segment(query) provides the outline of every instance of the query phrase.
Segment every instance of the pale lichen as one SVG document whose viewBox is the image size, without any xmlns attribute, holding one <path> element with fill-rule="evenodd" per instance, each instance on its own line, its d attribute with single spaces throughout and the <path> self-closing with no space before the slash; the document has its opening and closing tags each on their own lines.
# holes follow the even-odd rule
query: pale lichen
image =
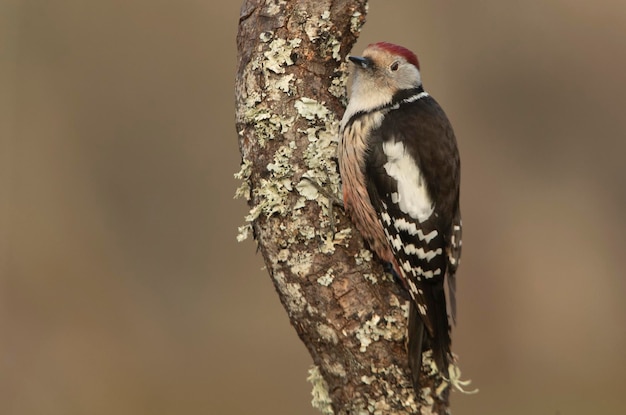
<svg viewBox="0 0 626 415">
<path fill-rule="evenodd" d="M 389 304 L 393 307 L 400 307 L 401 304 L 400 301 L 397 296 L 396 296 L 392 294 L 390 295 Z M 408 306 L 407 304 L 407 308 L 408 310 Z M 407 315 L 408 317 L 408 314 Z"/>
<path fill-rule="evenodd" d="M 392 407 L 401 407 L 406 409 L 406 413 L 416 413 L 417 409 L 417 405 L 414 398 L 414 394 L 411 387 L 408 383 L 403 369 L 394 364 L 382 366 L 377 366 L 373 363 L 370 368 L 373 375 L 365 379 L 361 378 L 362 381 L 367 380 L 371 387 L 372 393 L 367 401 L 369 413 L 382 415 L 390 413 L 388 409 Z M 406 386 L 399 388 L 397 386 L 398 384 Z M 400 394 L 392 393 L 399 390 Z M 380 405 L 381 402 L 385 404 Z"/>
<path fill-rule="evenodd" d="M 356 336 L 360 343 L 360 351 L 365 352 L 371 343 L 378 341 L 382 338 L 388 341 L 398 342 L 405 338 L 406 330 L 406 317 L 404 316 L 405 310 L 401 307 L 392 309 L 387 315 L 381 316 L 375 314 L 358 328 L 356 332 Z"/>
<path fill-rule="evenodd" d="M 235 178 L 242 181 L 241 185 L 237 188 L 235 194 L 234 198 L 243 198 L 250 201 L 250 179 L 252 164 L 249 160 L 243 160 L 240 167 L 240 170 L 236 173 L 234 175 Z"/>
<path fill-rule="evenodd" d="M 246 224 L 238 227 L 238 230 L 237 234 L 236 239 L 238 242 L 242 242 L 246 240 L 250 235 L 251 231 L 252 233 L 252 228 L 251 224 Z"/>
<path fill-rule="evenodd" d="M 326 107 L 314 102 L 302 102 L 300 112 L 310 120 L 309 127 L 297 131 L 306 134 L 309 143 L 302 154 L 307 169 L 303 176 L 312 181 L 323 187 L 328 194 L 339 195 L 339 188 L 340 178 L 335 160 L 338 146 L 338 121 L 332 113 L 328 113 Z M 319 229 L 329 229 L 329 217 L 332 212 L 330 206 L 332 202 L 325 197 L 317 197 L 317 201 L 322 208 L 322 215 Z M 307 186 L 302 185 L 302 190 L 308 192 L 310 197 L 315 192 Z M 318 123 L 321 118 L 323 124 Z"/>
<path fill-rule="evenodd" d="M 344 367 L 339 362 L 335 362 L 331 363 L 326 360 L 328 359 L 325 359 L 326 365 L 328 372 L 336 376 L 344 378 L 348 375 L 347 374 Z"/>
<path fill-rule="evenodd" d="M 299 116 L 307 120 L 309 127 L 304 129 L 310 142 L 303 155 L 307 170 L 306 176 L 325 186 L 331 185 L 330 191 L 336 194 L 339 188 L 339 179 L 334 159 L 336 153 L 338 121 L 335 116 L 324 104 L 303 96 L 291 104 L 284 100 L 285 96 L 293 96 L 296 92 L 296 85 L 300 82 L 295 73 L 287 73 L 287 69 L 294 64 L 297 49 L 302 45 L 302 39 L 297 37 L 289 39 L 278 36 L 276 32 L 269 30 L 259 34 L 258 54 L 252 58 L 243 74 L 245 109 L 243 123 L 253 127 L 252 138 L 263 148 L 269 141 L 285 135 L 292 129 L 296 120 L 290 111 L 280 110 L 279 106 L 292 105 Z M 256 204 L 246 217 L 247 224 L 240 228 L 238 239 L 243 241 L 250 233 L 251 223 L 261 215 L 285 214 L 298 211 L 306 206 L 306 200 L 317 200 L 322 205 L 320 228 L 328 229 L 329 202 L 320 198 L 316 191 L 302 181 L 296 185 L 301 197 L 291 201 L 291 206 L 287 206 L 287 199 L 293 188 L 292 178 L 300 174 L 294 164 L 285 161 L 294 157 L 285 151 L 285 147 L 281 146 L 267 168 L 272 173 L 270 177 L 262 179 L 260 184 L 251 193 L 249 184 L 245 180 L 236 194 L 249 199 L 253 197 Z M 293 11 L 311 41 L 319 41 L 326 44 L 332 36 L 327 36 L 333 25 L 330 10 L 324 10 L 314 19 L 303 8 Z M 281 0 L 267 2 L 263 13 L 268 16 L 274 16 L 284 8 L 286 2 Z M 296 233 L 306 240 L 316 238 L 316 229 L 300 229 Z M 332 244 L 325 242 L 325 251 L 332 251 Z M 338 90 L 338 80 L 334 84 Z M 335 47 L 334 54 L 340 50 Z M 290 143 L 295 146 L 295 140 Z"/>
<path fill-rule="evenodd" d="M 302 97 L 295 102 L 294 106 L 300 115 L 308 120 L 315 120 L 316 118 L 322 120 L 331 112 L 322 104 L 313 99 L 306 97 Z"/>
<path fill-rule="evenodd" d="M 347 99 L 346 89 L 350 78 L 349 74 L 348 65 L 346 61 L 340 62 L 339 68 L 335 72 L 331 81 L 331 85 L 329 86 L 328 90 L 331 94 L 337 98 L 339 98 L 343 105 L 347 105 L 348 100 Z"/>
<path fill-rule="evenodd" d="M 461 380 L 461 372 L 460 367 L 455 363 L 450 364 L 448 369 L 450 378 L 448 381 L 453 388 L 458 391 L 465 394 L 475 394 L 479 392 L 478 388 L 470 390 L 464 389 L 472 383 L 471 379 L 465 380 Z"/>
<path fill-rule="evenodd" d="M 299 228 L 299 234 L 304 237 L 305 244 L 306 243 L 310 242 L 309 241 L 314 239 L 317 233 L 317 228 L 313 226 L 309 225 L 301 225 Z"/>
<path fill-rule="evenodd" d="M 273 32 L 271 31 L 265 31 L 267 32 L 263 32 L 259 35 L 259 39 L 263 42 L 266 43 L 270 41 L 273 37 Z"/>
<path fill-rule="evenodd" d="M 244 159 L 241 164 L 239 172 L 235 173 L 234 177 L 242 181 L 239 187 L 236 189 L 234 198 L 243 198 L 249 201 L 251 197 L 250 178 L 252 167 L 252 163 L 248 160 Z M 250 221 L 244 225 L 239 226 L 236 238 L 239 243 L 247 239 L 252 231 Z"/>
<path fill-rule="evenodd" d="M 300 284 L 287 281 L 284 273 L 279 271 L 274 273 L 274 279 L 277 285 L 277 287 L 284 296 L 286 300 L 285 305 L 290 313 L 303 313 L 308 304 L 303 294 Z"/>
<path fill-rule="evenodd" d="M 333 59 L 339 61 L 341 58 L 339 53 L 341 45 L 334 33 L 333 28 L 333 23 L 330 19 L 331 14 L 330 11 L 326 10 L 317 19 L 307 19 L 304 24 L 304 31 L 311 42 L 317 45 L 321 56 L 324 57 L 331 55 Z"/>
<path fill-rule="evenodd" d="M 293 166 L 291 162 L 293 153 L 295 146 L 295 142 L 289 142 L 288 144 L 279 147 L 274 154 L 273 161 L 267 164 L 266 169 L 272 173 L 272 177 L 276 179 L 281 180 L 292 175 L 293 170 Z M 288 186 L 289 190 L 292 191 L 291 181 Z"/>
<path fill-rule="evenodd" d="M 330 397 L 327 384 L 321 374 L 318 366 L 313 366 L 308 370 L 309 375 L 306 379 L 313 385 L 312 394 L 312 399 L 311 403 L 313 407 L 319 410 L 323 415 L 330 415 L 334 414 L 332 407 L 332 401 Z"/>
<path fill-rule="evenodd" d="M 338 344 L 338 337 L 334 329 L 330 326 L 326 324 L 322 323 L 317 323 L 317 331 L 321 339 L 332 344 Z"/>
<path fill-rule="evenodd" d="M 319 284 L 327 287 L 328 286 L 332 283 L 335 277 L 333 273 L 333 269 L 329 268 L 325 274 L 317 279 L 317 281 Z"/>
<path fill-rule="evenodd" d="M 372 260 L 373 256 L 372 252 L 370 250 L 362 248 L 356 255 L 355 253 L 355 261 L 356 265 L 360 265 L 364 263 L 365 262 L 369 262 Z"/>
<path fill-rule="evenodd" d="M 363 375 L 361 378 L 361 381 L 365 384 L 369 385 L 373 383 L 373 381 L 377 378 L 374 376 L 367 376 Z"/>
<path fill-rule="evenodd" d="M 267 45 L 262 55 L 250 61 L 249 66 L 244 72 L 245 110 L 243 120 L 245 124 L 252 126 L 254 134 L 251 135 L 262 148 L 268 141 L 284 134 L 293 126 L 296 117 L 287 115 L 268 106 L 273 101 L 279 102 L 283 96 L 293 95 L 294 74 L 285 74 L 285 67 L 292 65 L 291 52 L 300 45 L 302 39 L 290 39 L 274 38 L 274 32 L 266 31 L 259 35 L 260 40 Z M 291 160 L 295 142 L 290 142 L 288 146 L 279 147 L 272 162 L 267 165 L 267 169 L 272 173 L 269 178 L 260 179 L 260 185 L 250 192 L 249 179 L 244 181 L 236 193 L 250 200 L 252 195 L 257 203 L 246 217 L 246 225 L 239 227 L 238 241 L 245 240 L 250 233 L 252 222 L 261 215 L 285 214 L 290 210 L 285 202 L 292 189 L 292 178 L 295 172 Z M 286 4 L 283 0 L 267 4 L 267 11 L 270 15 Z M 251 165 L 244 152 L 243 167 Z M 263 81 L 259 83 L 259 73 Z M 238 175 L 243 178 L 243 172 Z"/>
<path fill-rule="evenodd" d="M 289 207 L 284 202 L 284 200 L 290 191 L 283 181 L 274 180 L 260 179 L 260 186 L 254 189 L 252 192 L 256 199 L 259 201 L 257 205 L 253 207 L 245 218 L 246 222 L 252 222 L 255 220 L 262 214 L 269 217 L 275 214 L 284 215 L 289 211 Z"/>
<path fill-rule="evenodd" d="M 286 40 L 282 38 L 276 38 L 269 43 L 269 50 L 265 51 L 264 55 L 266 59 L 264 62 L 264 67 L 269 70 L 277 74 L 281 74 L 285 73 L 285 66 L 289 66 L 294 64 L 292 57 L 293 49 L 299 46 L 302 40 L 300 39 L 296 39 Z"/>
<path fill-rule="evenodd" d="M 372 252 L 367 249 L 362 249 L 354 255 L 355 259 L 355 265 L 361 265 L 372 260 L 373 256 Z M 363 273 L 363 277 L 370 282 L 374 284 L 378 283 L 378 279 L 374 273 Z"/>
<path fill-rule="evenodd" d="M 271 172 L 269 180 L 264 178 L 259 180 L 259 186 L 254 188 L 251 193 L 249 188 L 249 181 L 244 181 L 237 192 L 237 196 L 241 196 L 250 198 L 250 193 L 257 201 L 257 205 L 253 207 L 245 217 L 247 223 L 243 226 L 239 227 L 239 233 L 237 239 L 240 241 L 244 240 L 249 236 L 251 224 L 262 214 L 269 217 L 275 214 L 284 215 L 288 213 L 290 209 L 285 200 L 293 189 L 291 178 L 293 172 L 291 164 L 285 163 L 287 154 L 291 150 L 286 146 L 282 146 L 276 153 L 274 162 L 267 164 L 267 170 Z"/>
<path fill-rule="evenodd" d="M 322 126 L 312 127 L 298 131 L 306 134 L 309 143 L 303 154 L 307 169 L 305 176 L 320 185 L 330 185 L 327 191 L 332 194 L 338 195 L 340 180 L 335 161 L 339 141 L 337 133 L 338 123 L 334 117 L 329 117 L 328 122 Z"/>
<path fill-rule="evenodd" d="M 286 1 L 284 0 L 275 0 L 271 1 L 268 1 L 266 6 L 265 11 L 268 16 L 274 16 L 280 13 L 281 13 L 282 7 L 286 5 Z"/>
<path fill-rule="evenodd" d="M 419 390 L 419 394 L 420 400 L 422 404 L 420 408 L 420 415 L 434 415 L 433 409 L 435 402 L 434 397 L 433 399 L 433 394 L 430 387 L 425 387 Z"/>
<path fill-rule="evenodd" d="M 323 238 L 323 242 L 320 248 L 320 252 L 327 254 L 332 254 L 335 250 L 335 246 L 348 246 L 351 235 L 351 228 L 345 228 L 338 232 L 334 233 L 330 232 Z"/>
<path fill-rule="evenodd" d="M 288 249 L 281 249 L 276 256 L 277 261 L 280 262 L 287 262 L 289 258 L 290 254 L 290 250 Z"/>
<path fill-rule="evenodd" d="M 328 31 L 332 25 L 332 22 L 329 21 L 330 13 L 328 12 L 324 12 L 319 19 L 307 19 L 304 24 L 304 30 L 308 37 L 311 42 L 315 43 L 320 37 L 320 33 Z"/>
<path fill-rule="evenodd" d="M 353 33 L 359 33 L 361 28 L 365 22 L 365 16 L 361 13 L 359 11 L 355 11 L 352 15 L 350 21 L 350 31 Z M 366 11 L 367 9 L 367 3 L 366 5 Z"/>
<path fill-rule="evenodd" d="M 328 199 L 326 194 L 321 197 L 317 187 L 311 181 L 324 188 L 327 193 L 337 195 L 339 191 L 340 180 L 335 160 L 338 146 L 338 121 L 335 116 L 324 104 L 304 96 L 294 104 L 299 115 L 307 120 L 308 127 L 297 129 L 299 133 L 305 134 L 309 142 L 303 153 L 303 159 L 307 169 L 302 176 L 307 178 L 302 180 L 295 186 L 302 197 L 299 201 L 298 206 L 304 206 L 304 200 L 315 200 L 321 206 L 320 219 L 317 229 L 326 231 L 322 238 L 321 252 L 330 254 L 334 252 L 334 246 L 338 244 L 345 244 L 350 235 L 349 229 L 333 234 L 330 215 L 334 215 L 331 205 L 332 201 Z"/>
<path fill-rule="evenodd" d="M 298 251 L 293 253 L 287 263 L 291 268 L 291 272 L 295 275 L 302 277 L 308 275 L 313 264 L 313 255 L 309 252 Z"/>
<path fill-rule="evenodd" d="M 282 222 L 278 225 L 278 229 L 280 232 L 280 239 L 277 241 L 282 248 L 287 248 L 294 244 L 304 242 L 306 246 L 310 242 L 310 238 L 314 238 L 317 234 L 317 229 L 310 225 L 303 224 L 299 217 L 297 212 L 291 209 L 291 220 Z"/>
<path fill-rule="evenodd" d="M 367 348 L 373 341 L 377 341 L 383 334 L 382 330 L 378 329 L 378 324 L 381 319 L 381 317 L 375 314 L 371 318 L 361 325 L 360 327 L 356 332 L 356 336 L 360 343 L 360 352 L 366 352 Z"/>
<path fill-rule="evenodd" d="M 421 395 L 435 396 L 439 398 L 443 397 L 443 393 L 450 385 L 456 390 L 464 394 L 474 394 L 480 391 L 477 389 L 470 390 L 464 389 L 471 384 L 471 380 L 462 380 L 459 366 L 454 362 L 448 366 L 449 379 L 443 378 L 439 372 L 438 366 L 433 358 L 432 350 L 425 350 L 422 355 L 422 369 L 427 375 L 427 376 L 439 379 L 439 383 L 433 392 L 429 387 L 421 391 Z"/>
<path fill-rule="evenodd" d="M 373 284 L 377 284 L 378 282 L 378 280 L 375 274 L 371 273 L 363 273 L 363 278 Z"/>
<path fill-rule="evenodd" d="M 291 83 L 295 78 L 296 77 L 292 74 L 288 74 L 279 78 L 280 79 L 275 82 L 274 86 L 277 90 L 281 91 L 287 95 L 291 97 L 293 90 Z"/>
<path fill-rule="evenodd" d="M 265 108 L 253 107 L 246 112 L 246 121 L 252 124 L 254 127 L 255 136 L 259 144 L 264 147 L 267 141 L 275 138 L 275 137 L 288 131 L 293 124 L 294 120 L 294 117 L 285 117 L 272 112 L 268 109 Z"/>
<path fill-rule="evenodd" d="M 319 193 L 318 188 L 313 185 L 310 180 L 303 179 L 298 182 L 299 183 L 295 186 L 300 195 L 301 195 L 308 200 L 313 200 L 317 199 Z"/>
</svg>

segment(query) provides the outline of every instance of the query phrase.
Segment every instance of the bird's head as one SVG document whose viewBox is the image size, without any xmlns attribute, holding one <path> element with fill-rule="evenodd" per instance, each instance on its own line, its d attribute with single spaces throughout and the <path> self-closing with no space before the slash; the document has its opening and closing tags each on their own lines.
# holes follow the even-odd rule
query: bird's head
<svg viewBox="0 0 626 415">
<path fill-rule="evenodd" d="M 389 102 L 398 91 L 412 89 L 421 86 L 421 79 L 418 58 L 412 51 L 401 46 L 385 42 L 379 42 L 368 45 L 362 56 L 349 56 L 349 60 L 354 64 L 353 76 L 350 88 L 350 104 L 357 110 L 367 110 Z"/>
</svg>

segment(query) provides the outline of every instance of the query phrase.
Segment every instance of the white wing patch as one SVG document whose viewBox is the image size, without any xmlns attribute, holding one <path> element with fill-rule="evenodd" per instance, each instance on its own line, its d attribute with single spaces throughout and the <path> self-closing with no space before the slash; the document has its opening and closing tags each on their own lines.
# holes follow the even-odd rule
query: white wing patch
<svg viewBox="0 0 626 415">
<path fill-rule="evenodd" d="M 433 250 L 427 251 L 422 248 L 416 248 L 414 244 L 410 244 L 403 247 L 404 252 L 409 255 L 416 255 L 420 259 L 425 260 L 428 262 L 437 256 L 442 254 L 442 249 L 440 248 Z"/>
<path fill-rule="evenodd" d="M 436 276 L 441 275 L 441 269 L 439 268 L 432 270 L 425 271 L 419 266 L 415 268 L 407 261 L 401 263 L 402 268 L 406 273 L 410 274 L 415 277 L 419 281 L 421 281 L 423 277 L 427 279 L 430 279 Z"/>
<path fill-rule="evenodd" d="M 403 218 L 401 218 L 394 220 L 394 226 L 397 230 L 401 231 L 405 231 L 412 235 L 417 235 L 419 239 L 425 241 L 427 244 L 438 235 L 438 230 L 433 230 L 426 235 L 422 230 L 417 228 L 416 224 L 408 221 Z M 389 216 L 386 212 L 384 213 Z M 389 224 L 391 223 L 389 220 Z"/>
<path fill-rule="evenodd" d="M 397 193 L 392 194 L 392 201 L 396 201 L 402 211 L 421 223 L 429 219 L 435 209 L 430 199 L 427 189 L 416 161 L 405 150 L 404 144 L 400 142 L 388 141 L 383 144 L 383 150 L 388 160 L 384 167 L 387 173 L 397 181 Z"/>
<path fill-rule="evenodd" d="M 392 236 L 385 228 L 385 233 L 389 241 L 395 250 L 396 252 L 402 250 L 408 255 L 416 255 L 420 259 L 429 262 L 434 258 L 439 255 L 443 252 L 441 248 L 434 250 L 426 250 L 421 247 L 417 247 L 413 244 L 404 245 L 404 242 L 399 235 Z"/>
</svg>

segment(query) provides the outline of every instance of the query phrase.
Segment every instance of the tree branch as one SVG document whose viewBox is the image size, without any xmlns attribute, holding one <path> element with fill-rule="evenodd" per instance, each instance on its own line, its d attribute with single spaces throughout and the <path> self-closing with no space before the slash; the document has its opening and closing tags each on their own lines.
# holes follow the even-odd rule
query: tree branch
<svg viewBox="0 0 626 415">
<path fill-rule="evenodd" d="M 447 414 L 449 388 L 436 374 L 426 351 L 421 377 L 423 386 L 416 396 L 411 385 L 404 342 L 408 304 L 398 285 L 367 248 L 342 211 L 331 210 L 331 203 L 305 177 L 320 184 L 331 193 L 339 194 L 340 182 L 336 164 L 336 149 L 338 142 L 338 124 L 345 105 L 346 55 L 356 41 L 367 11 L 366 0 L 247 0 L 242 7 L 237 41 L 239 61 L 236 84 L 236 121 L 243 166 L 237 176 L 244 181 L 236 194 L 247 198 L 251 208 L 246 225 L 240 228 L 240 239 L 253 232 L 280 298 L 297 333 L 309 351 L 316 366 L 311 372 L 310 380 L 314 383 L 314 405 L 325 413 L 346 414 Z M 338 231 L 333 233 L 329 214 L 334 216 Z"/>
</svg>

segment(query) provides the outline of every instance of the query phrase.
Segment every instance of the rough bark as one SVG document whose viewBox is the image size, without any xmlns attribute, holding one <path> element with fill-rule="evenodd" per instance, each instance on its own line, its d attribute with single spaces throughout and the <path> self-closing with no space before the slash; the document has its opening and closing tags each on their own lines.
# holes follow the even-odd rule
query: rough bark
<svg viewBox="0 0 626 415">
<path fill-rule="evenodd" d="M 332 193 L 339 194 L 340 183 L 336 162 L 338 123 L 345 106 L 346 55 L 356 41 L 367 11 L 366 0 L 246 0 L 241 10 L 237 42 L 239 62 L 236 83 L 236 121 L 243 166 L 237 175 L 243 182 L 237 194 L 248 199 L 251 210 L 240 232 L 241 239 L 253 232 L 280 298 L 296 331 L 312 356 L 315 365 L 309 377 L 314 385 L 313 404 L 324 413 L 347 414 L 447 414 L 449 388 L 434 372 L 427 350 L 422 375 L 422 389 L 415 394 L 411 385 L 404 342 L 408 304 L 398 285 L 366 247 L 341 209 L 329 209 L 330 201 L 303 177 L 310 178 Z M 331 213 L 334 217 L 336 234 L 332 234 Z"/>
</svg>

